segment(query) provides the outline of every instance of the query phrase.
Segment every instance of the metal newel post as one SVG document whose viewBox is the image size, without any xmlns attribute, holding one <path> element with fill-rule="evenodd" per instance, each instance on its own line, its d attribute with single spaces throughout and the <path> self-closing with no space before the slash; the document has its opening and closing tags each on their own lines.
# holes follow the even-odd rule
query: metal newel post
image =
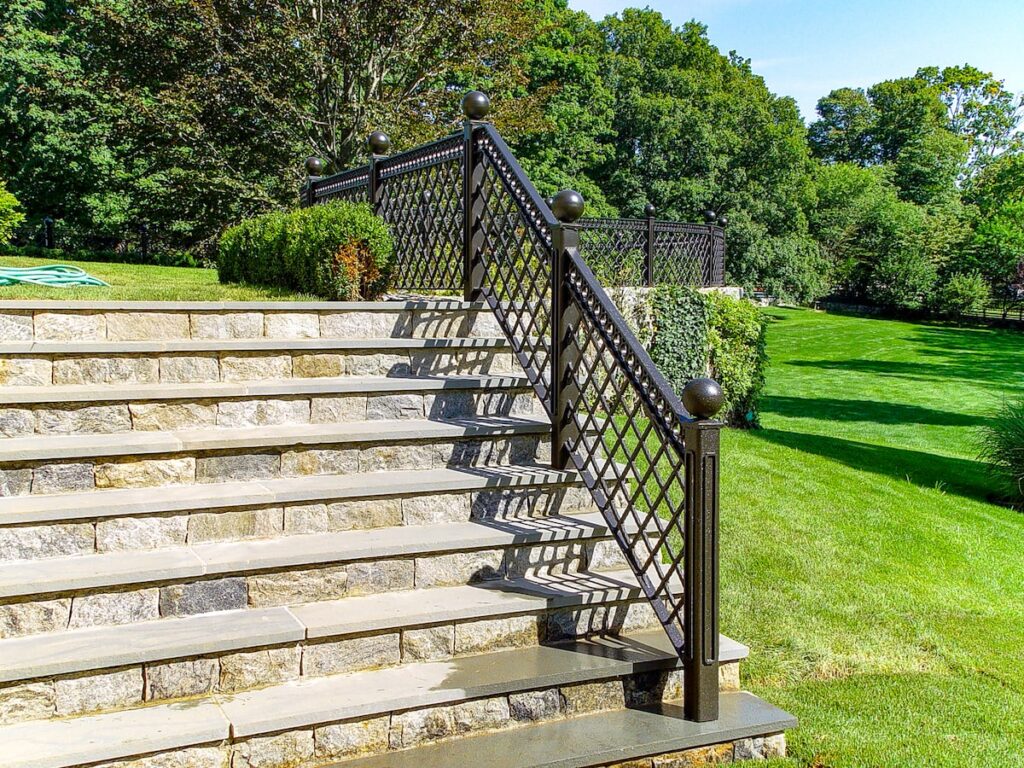
<svg viewBox="0 0 1024 768">
<path fill-rule="evenodd" d="M 684 716 L 691 721 L 703 722 L 718 720 L 719 704 L 719 438 L 722 423 L 713 419 L 723 404 L 722 389 L 712 378 L 699 378 L 691 381 L 683 388 L 682 397 L 684 406 L 695 420 L 684 425 L 685 470 L 684 571 L 683 575 L 685 609 L 684 622 Z"/>
<path fill-rule="evenodd" d="M 561 190 L 551 200 L 550 207 L 560 225 L 552 228 L 552 313 L 551 388 L 550 392 L 552 415 L 551 452 L 552 468 L 561 470 L 570 467 L 570 453 L 567 443 L 572 437 L 571 402 L 578 394 L 569 378 L 574 353 L 573 336 L 576 325 L 569 309 L 570 305 L 567 277 L 568 252 L 579 247 L 579 230 L 573 223 L 582 216 L 585 206 L 583 196 L 572 190 Z"/>
<path fill-rule="evenodd" d="M 390 138 L 384 133 L 380 131 L 372 131 L 367 138 L 367 145 L 370 150 L 368 185 L 368 195 L 371 208 L 376 215 L 380 214 L 383 188 L 381 184 L 379 164 L 386 156 L 391 146 Z"/>
<path fill-rule="evenodd" d="M 490 101 L 487 95 L 479 91 L 470 91 L 463 97 L 462 106 L 465 117 L 463 128 L 464 135 L 463 162 L 463 291 L 465 301 L 480 301 L 482 294 L 484 268 L 481 256 L 483 247 L 483 231 L 481 225 L 481 218 L 484 202 L 480 193 L 483 176 L 483 170 L 474 143 L 474 132 L 490 111 Z"/>
<path fill-rule="evenodd" d="M 48 216 L 43 219 L 44 231 L 44 237 L 43 246 L 47 249 L 54 249 L 55 247 L 54 218 Z"/>
<path fill-rule="evenodd" d="M 654 285 L 654 260 L 655 238 L 655 222 L 654 218 L 656 211 L 656 207 L 651 203 L 647 203 L 644 210 L 647 223 L 647 234 L 645 258 L 645 267 L 644 280 L 646 286 L 651 287 Z"/>
<path fill-rule="evenodd" d="M 309 156 L 305 161 L 305 168 L 307 172 L 307 179 L 301 191 L 301 202 L 304 207 L 308 207 L 314 205 L 316 201 L 315 190 L 315 184 L 322 176 L 325 166 L 323 160 L 316 156 Z"/>
</svg>

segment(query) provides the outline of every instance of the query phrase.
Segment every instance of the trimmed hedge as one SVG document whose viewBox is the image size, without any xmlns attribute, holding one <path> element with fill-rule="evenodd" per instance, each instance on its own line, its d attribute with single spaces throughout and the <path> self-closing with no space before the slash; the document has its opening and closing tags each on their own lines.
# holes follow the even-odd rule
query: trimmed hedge
<svg viewBox="0 0 1024 768">
<path fill-rule="evenodd" d="M 385 292 L 390 285 L 395 263 L 393 242 L 385 223 L 373 214 L 369 205 L 340 201 L 287 212 L 274 212 L 250 219 L 226 231 L 219 243 L 218 270 L 220 282 L 236 282 L 287 288 L 333 300 L 374 300 Z"/>
</svg>

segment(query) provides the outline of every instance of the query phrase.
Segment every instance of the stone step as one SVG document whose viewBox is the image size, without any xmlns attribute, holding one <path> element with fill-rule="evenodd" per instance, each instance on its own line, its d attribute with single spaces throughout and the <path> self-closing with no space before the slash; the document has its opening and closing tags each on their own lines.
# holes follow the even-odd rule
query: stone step
<svg viewBox="0 0 1024 768">
<path fill-rule="evenodd" d="M 238 763 L 308 765 L 363 753 L 414 747 L 463 732 L 554 719 L 635 705 L 681 691 L 677 657 L 660 629 L 625 636 L 493 652 L 456 659 L 294 681 L 240 693 L 207 695 L 184 703 L 126 709 L 105 714 L 26 722 L 0 727 L 0 765 L 9 768 L 62 768 L 153 753 L 188 750 L 176 763 L 193 766 L 222 765 L 238 754 Z M 745 657 L 747 648 L 722 637 L 719 654 L 725 666 Z"/>
</svg>

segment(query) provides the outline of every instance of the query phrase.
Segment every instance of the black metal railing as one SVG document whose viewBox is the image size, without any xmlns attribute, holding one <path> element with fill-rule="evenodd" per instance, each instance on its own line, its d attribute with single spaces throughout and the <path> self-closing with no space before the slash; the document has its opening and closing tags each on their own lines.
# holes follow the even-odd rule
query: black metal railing
<svg viewBox="0 0 1024 768">
<path fill-rule="evenodd" d="M 398 254 L 398 286 L 405 290 L 461 290 L 467 300 L 484 301 L 493 311 L 552 421 L 552 464 L 559 469 L 574 467 L 580 474 L 684 665 L 684 713 L 690 720 L 707 721 L 718 717 L 718 491 L 720 422 L 713 419 L 721 405 L 721 390 L 709 378 L 689 382 L 679 399 L 625 323 L 583 255 L 581 241 L 592 228 L 580 219 L 585 204 L 579 194 L 566 190 L 545 202 L 493 126 L 484 121 L 489 105 L 484 95 L 474 91 L 462 102 L 467 116 L 462 132 L 389 158 L 384 134 L 371 134 L 372 159 L 367 166 L 323 179 L 312 175 L 302 194 L 307 205 L 337 198 L 370 201 L 378 214 L 390 225 Z M 708 230 L 708 253 L 716 249 L 714 232 Z M 318 160 L 306 164 L 317 172 Z"/>
</svg>

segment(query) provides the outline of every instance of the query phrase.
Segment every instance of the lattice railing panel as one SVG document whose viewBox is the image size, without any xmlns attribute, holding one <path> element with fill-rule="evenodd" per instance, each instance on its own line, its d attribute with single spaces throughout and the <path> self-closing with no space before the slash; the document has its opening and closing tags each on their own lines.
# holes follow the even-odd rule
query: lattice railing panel
<svg viewBox="0 0 1024 768">
<path fill-rule="evenodd" d="M 714 239 L 708 227 L 678 223 L 659 222 L 655 232 L 653 252 L 653 264 L 654 282 L 679 285 L 708 286 L 715 284 L 715 256 Z"/>
<path fill-rule="evenodd" d="M 580 251 L 587 263 L 605 285 L 618 286 L 638 286 L 646 284 L 647 221 L 632 219 L 593 219 L 580 220 Z"/>
<path fill-rule="evenodd" d="M 338 199 L 353 202 L 369 202 L 369 171 L 365 167 L 351 170 L 328 178 L 318 182 L 313 186 L 314 196 L 314 202 L 322 202 L 332 199 Z"/>
</svg>

